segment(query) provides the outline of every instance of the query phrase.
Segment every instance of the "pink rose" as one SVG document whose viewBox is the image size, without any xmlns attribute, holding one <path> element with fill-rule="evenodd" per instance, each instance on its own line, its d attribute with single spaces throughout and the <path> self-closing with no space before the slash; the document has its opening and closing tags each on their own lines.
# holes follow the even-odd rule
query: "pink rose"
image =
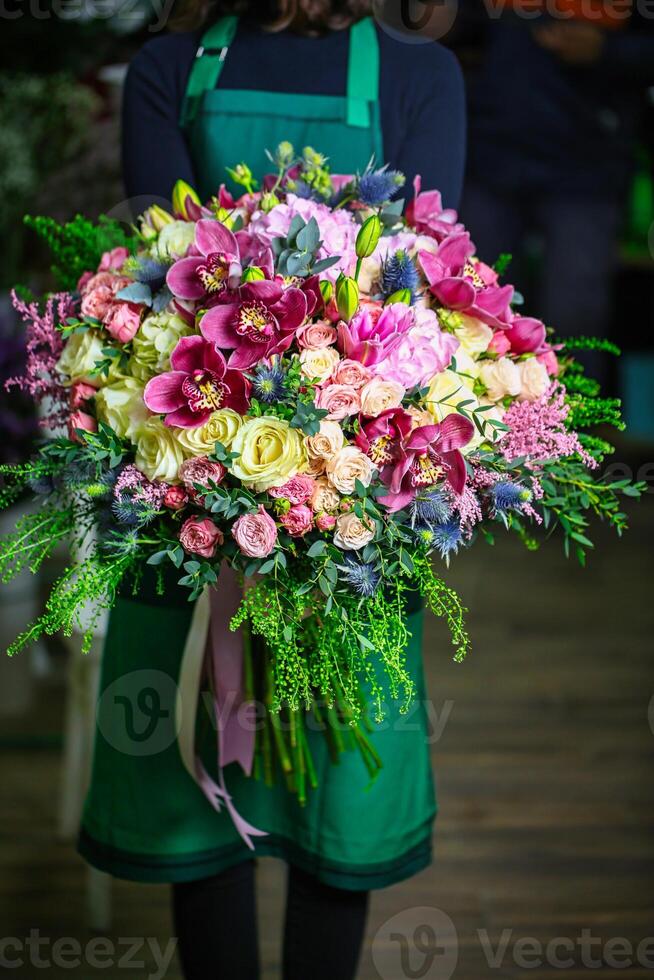
<svg viewBox="0 0 654 980">
<path fill-rule="evenodd" d="M 324 513 L 316 517 L 316 525 L 319 531 L 331 531 L 336 525 L 336 517 L 330 514 Z"/>
<path fill-rule="evenodd" d="M 85 293 L 80 307 L 82 316 L 88 318 L 103 320 L 109 313 L 114 302 L 114 295 L 113 290 L 108 286 L 102 285 L 95 288 L 89 288 Z"/>
<path fill-rule="evenodd" d="M 286 482 L 283 486 L 270 488 L 268 492 L 270 496 L 276 499 L 284 499 L 289 501 L 293 505 L 300 505 L 305 504 L 312 498 L 315 488 L 315 482 L 310 476 L 302 475 L 297 475 Z"/>
<path fill-rule="evenodd" d="M 79 435 L 77 430 L 81 430 L 85 432 L 98 432 L 98 425 L 96 419 L 90 415 L 80 410 L 74 412 L 69 416 L 68 423 L 68 434 L 71 441 L 79 443 L 83 443 L 83 438 Z"/>
<path fill-rule="evenodd" d="M 337 384 L 349 386 L 358 390 L 362 387 L 371 379 L 372 375 L 368 368 L 359 362 L 351 359 L 343 359 L 337 367 L 332 377 L 332 381 Z"/>
<path fill-rule="evenodd" d="M 141 323 L 142 307 L 136 304 L 126 302 L 112 304 L 104 319 L 104 324 L 108 333 L 121 344 L 129 343 L 137 333 Z"/>
<path fill-rule="evenodd" d="M 192 499 L 201 499 L 201 493 L 196 489 L 197 485 L 206 490 L 210 490 L 212 484 L 219 485 L 226 476 L 227 470 L 221 463 L 210 460 L 206 456 L 190 458 L 184 461 L 179 468 L 179 476 L 187 492 Z"/>
<path fill-rule="evenodd" d="M 95 273 L 88 271 L 83 273 L 78 281 L 77 286 L 77 291 L 81 294 L 83 294 L 90 281 L 91 281 Z"/>
<path fill-rule="evenodd" d="M 501 357 L 509 351 L 511 346 L 510 340 L 508 338 L 506 332 L 500 330 L 495 332 L 491 341 L 487 349 L 488 352 L 496 354 Z"/>
<path fill-rule="evenodd" d="M 166 493 L 162 504 L 167 508 L 174 511 L 178 511 L 183 509 L 189 501 L 189 496 L 186 490 L 179 486 L 170 486 Z"/>
<path fill-rule="evenodd" d="M 124 247 L 117 247 L 112 250 L 104 253 L 101 260 L 98 271 L 119 271 L 129 257 L 129 250 Z"/>
<path fill-rule="evenodd" d="M 280 522 L 292 537 L 302 537 L 312 529 L 313 525 L 313 513 L 311 509 L 304 504 L 291 507 L 291 509 L 280 517 Z"/>
<path fill-rule="evenodd" d="M 271 554 L 275 547 L 278 536 L 277 528 L 275 522 L 261 505 L 257 513 L 244 515 L 236 521 L 232 529 L 232 534 L 241 552 L 250 558 L 264 558 Z"/>
<path fill-rule="evenodd" d="M 69 398 L 69 402 L 71 409 L 76 410 L 81 408 L 96 395 L 97 389 L 90 384 L 81 381 L 73 384 L 70 389 Z"/>
<path fill-rule="evenodd" d="M 335 384 L 329 384 L 318 393 L 316 400 L 317 407 L 328 411 L 327 418 L 333 420 L 341 420 L 346 417 L 358 414 L 361 408 L 359 392 L 351 385 Z"/>
<path fill-rule="evenodd" d="M 85 273 L 85 280 L 83 290 L 84 295 L 92 292 L 98 289 L 105 288 L 109 289 L 114 293 L 113 287 L 116 276 L 107 271 L 89 275 Z"/>
<path fill-rule="evenodd" d="M 185 551 L 206 558 L 214 558 L 218 548 L 225 542 L 223 532 L 217 527 L 211 519 L 194 517 L 188 519 L 183 525 L 180 531 L 179 539 Z"/>
<path fill-rule="evenodd" d="M 308 323 L 298 329 L 296 333 L 296 337 L 299 347 L 306 349 L 322 349 L 328 347 L 336 342 L 337 338 L 337 330 L 327 322 L 318 322 L 316 323 Z"/>
</svg>

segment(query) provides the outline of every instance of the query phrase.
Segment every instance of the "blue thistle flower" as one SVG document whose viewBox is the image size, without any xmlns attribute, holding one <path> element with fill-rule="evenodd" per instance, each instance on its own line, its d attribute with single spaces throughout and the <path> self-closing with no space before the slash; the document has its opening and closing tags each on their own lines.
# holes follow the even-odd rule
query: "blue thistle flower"
<svg viewBox="0 0 654 980">
<path fill-rule="evenodd" d="M 138 535 L 138 529 L 118 529 L 110 526 L 100 538 L 100 545 L 101 549 L 105 555 L 113 557 L 126 557 L 137 552 L 139 548 Z"/>
<path fill-rule="evenodd" d="M 426 526 L 430 528 L 437 524 L 445 524 L 451 516 L 452 510 L 451 505 L 443 491 L 436 490 L 424 495 L 417 496 L 412 503 L 410 508 L 412 524 L 413 527 L 422 527 Z"/>
<path fill-rule="evenodd" d="M 112 512 L 118 524 L 134 528 L 140 528 L 151 522 L 155 517 L 157 513 L 156 509 L 144 500 L 135 500 L 129 497 L 122 497 L 113 501 L 112 508 Z"/>
<path fill-rule="evenodd" d="M 61 481 L 64 487 L 68 489 L 75 489 L 91 483 L 97 482 L 97 468 L 95 463 L 90 460 L 80 459 L 69 463 L 61 476 Z"/>
<path fill-rule="evenodd" d="M 439 524 L 433 527 L 433 545 L 439 552 L 442 558 L 448 561 L 451 554 L 456 554 L 463 543 L 463 535 L 459 521 L 455 517 L 445 523 Z"/>
<path fill-rule="evenodd" d="M 27 483 L 30 488 L 35 494 L 45 496 L 54 492 L 56 484 L 51 474 L 42 473 L 40 474 L 36 474 L 28 479 Z"/>
<path fill-rule="evenodd" d="M 139 282 L 149 285 L 153 293 L 157 292 L 165 286 L 167 273 L 170 265 L 150 258 L 143 257 L 135 260 L 134 277 Z"/>
<path fill-rule="evenodd" d="M 342 573 L 342 579 L 359 595 L 365 598 L 373 597 L 378 588 L 382 577 L 373 564 L 360 561 L 350 555 L 345 555 L 345 565 L 336 566 Z"/>
<path fill-rule="evenodd" d="M 413 302 L 419 283 L 419 276 L 415 265 L 406 250 L 401 249 L 388 256 L 382 266 L 382 278 L 381 285 L 384 296 L 388 297 L 400 290 L 405 289 L 410 290 Z"/>
<path fill-rule="evenodd" d="M 491 495 L 496 511 L 502 513 L 519 508 L 522 503 L 529 499 L 529 493 L 518 485 L 510 481 L 506 480 L 495 483 L 491 490 Z"/>
<path fill-rule="evenodd" d="M 385 167 L 378 170 L 368 169 L 358 180 L 357 196 L 360 202 L 370 207 L 379 207 L 390 201 L 405 182 L 405 176 L 396 170 L 389 170 Z"/>
<path fill-rule="evenodd" d="M 278 362 L 274 362 L 268 366 L 262 365 L 257 368 L 252 379 L 253 393 L 257 399 L 267 404 L 271 404 L 283 400 L 287 393 L 285 384 L 286 376 L 285 371 Z"/>
</svg>

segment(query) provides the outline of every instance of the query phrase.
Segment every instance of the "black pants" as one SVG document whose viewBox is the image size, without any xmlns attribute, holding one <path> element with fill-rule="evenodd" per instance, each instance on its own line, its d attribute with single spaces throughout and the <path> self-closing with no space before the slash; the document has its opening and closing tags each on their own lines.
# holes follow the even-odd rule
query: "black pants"
<svg viewBox="0 0 654 980">
<path fill-rule="evenodd" d="M 256 919 L 255 864 L 250 860 L 215 877 L 173 886 L 174 924 L 179 943 L 179 952 L 185 980 L 258 980 L 260 974 Z M 346 891 L 326 886 L 304 872 L 290 867 L 288 874 L 288 886 L 284 940 L 283 980 L 354 980 L 364 937 L 368 905 L 368 893 Z"/>
</svg>

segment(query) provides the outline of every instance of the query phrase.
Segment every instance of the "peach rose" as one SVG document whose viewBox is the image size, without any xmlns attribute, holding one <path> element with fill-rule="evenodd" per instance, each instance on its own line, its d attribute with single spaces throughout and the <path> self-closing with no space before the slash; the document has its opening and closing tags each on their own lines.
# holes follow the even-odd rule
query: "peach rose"
<svg viewBox="0 0 654 980">
<path fill-rule="evenodd" d="M 334 513 L 338 511 L 340 506 L 340 496 L 337 490 L 329 482 L 326 478 L 322 477 L 315 482 L 315 487 L 311 502 L 314 511 L 319 514 L 324 513 Z"/>
<path fill-rule="evenodd" d="M 320 430 L 316 435 L 305 437 L 305 447 L 309 460 L 330 460 L 344 446 L 344 435 L 341 427 L 336 421 L 322 420 L 320 424 Z"/>
<path fill-rule="evenodd" d="M 266 511 L 264 507 L 260 506 L 257 513 L 244 515 L 237 520 L 232 529 L 232 534 L 241 552 L 250 558 L 264 558 L 271 554 L 275 547 L 278 536 L 277 528 L 275 522 Z"/>
<path fill-rule="evenodd" d="M 358 414 L 361 408 L 359 393 L 354 387 L 346 385 L 330 384 L 320 391 L 316 399 L 317 407 L 328 411 L 327 418 L 331 420 L 341 420 L 349 416 Z"/>
<path fill-rule="evenodd" d="M 361 388 L 371 379 L 372 375 L 369 369 L 359 362 L 351 359 L 344 359 L 337 366 L 332 377 L 332 381 L 337 384 L 347 385 L 358 390 Z"/>
<path fill-rule="evenodd" d="M 396 381 L 386 381 L 379 377 L 375 377 L 365 385 L 361 391 L 361 410 L 364 415 L 371 418 L 376 418 L 384 411 L 400 407 L 406 392 L 404 387 Z"/>
<path fill-rule="evenodd" d="M 345 551 L 362 549 L 374 539 L 375 532 L 374 527 L 370 522 L 359 519 L 353 511 L 340 516 L 336 522 L 336 532 L 334 536 L 334 544 Z"/>
<path fill-rule="evenodd" d="M 298 329 L 296 333 L 296 337 L 298 344 L 301 348 L 314 350 L 326 348 L 335 343 L 337 339 L 337 331 L 332 325 L 323 321 L 315 323 L 308 323 Z"/>
<path fill-rule="evenodd" d="M 328 480 L 342 494 L 349 495 L 355 492 L 355 484 L 358 479 L 366 487 L 370 485 L 374 469 L 374 464 L 357 446 L 346 446 L 337 453 L 333 458 L 328 461 L 326 469 Z"/>
</svg>

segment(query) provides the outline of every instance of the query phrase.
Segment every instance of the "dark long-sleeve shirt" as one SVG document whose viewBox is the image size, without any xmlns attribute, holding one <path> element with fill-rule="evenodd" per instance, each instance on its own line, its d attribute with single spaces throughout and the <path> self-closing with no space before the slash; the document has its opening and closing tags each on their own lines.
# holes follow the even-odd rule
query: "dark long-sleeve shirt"
<svg viewBox="0 0 654 980">
<path fill-rule="evenodd" d="M 466 129 L 464 88 L 461 71 L 453 54 L 437 43 L 411 44 L 398 41 L 379 30 L 381 62 L 380 96 L 385 162 L 405 173 L 408 183 L 420 172 L 424 189 L 440 188 L 447 207 L 457 207 L 463 179 Z M 126 86 L 123 119 L 123 153 L 125 182 L 128 196 L 169 198 L 174 182 L 180 178 L 194 183 L 194 168 L 187 144 L 178 122 L 188 77 L 201 38 L 197 32 L 159 37 L 146 44 L 130 65 Z M 333 32 L 321 38 L 304 38 L 287 31 L 271 35 L 242 22 L 227 58 L 218 83 L 221 88 L 337 95 L 345 94 L 349 45 L 348 31 Z M 315 147 L 328 153 L 329 147 Z"/>
</svg>

